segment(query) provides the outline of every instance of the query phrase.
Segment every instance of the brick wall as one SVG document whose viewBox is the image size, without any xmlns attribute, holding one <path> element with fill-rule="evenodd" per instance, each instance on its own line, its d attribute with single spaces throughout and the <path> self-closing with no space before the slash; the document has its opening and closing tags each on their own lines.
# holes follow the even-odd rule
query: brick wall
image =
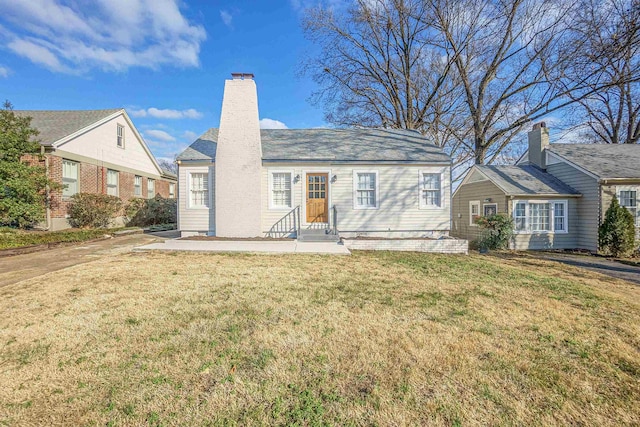
<svg viewBox="0 0 640 427">
<path fill-rule="evenodd" d="M 401 251 L 430 252 L 435 253 L 468 254 L 468 240 L 448 238 L 450 239 L 379 239 L 343 239 L 344 244 L 348 249 L 359 250 L 378 250 Z"/>
<path fill-rule="evenodd" d="M 80 188 L 80 192 L 98 194 L 107 194 L 106 182 L 107 172 L 108 168 L 86 163 L 79 163 Z M 125 202 L 134 197 L 135 188 L 134 190 L 135 174 L 119 170 L 118 183 L 118 189 L 119 197 Z M 62 190 L 58 190 L 51 193 L 51 218 L 65 218 L 70 200 L 62 197 Z M 55 182 L 62 183 L 62 158 L 57 156 L 47 155 L 49 162 L 49 178 Z M 155 193 L 167 198 L 169 195 L 169 181 L 159 179 L 155 179 Z M 147 198 L 147 178 L 143 176 L 142 183 L 142 198 Z M 30 156 L 29 158 L 25 157 L 26 161 L 38 161 L 36 156 Z M 40 162 L 44 165 L 44 161 Z"/>
</svg>

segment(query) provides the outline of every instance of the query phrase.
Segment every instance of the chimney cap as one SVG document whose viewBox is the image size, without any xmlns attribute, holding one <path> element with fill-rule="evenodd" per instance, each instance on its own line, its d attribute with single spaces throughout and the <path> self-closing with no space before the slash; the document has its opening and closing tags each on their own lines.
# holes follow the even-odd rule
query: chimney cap
<svg viewBox="0 0 640 427">
<path fill-rule="evenodd" d="M 237 73 L 231 73 L 233 79 L 236 80 L 246 80 L 244 79 L 253 80 L 254 78 L 254 74 L 252 73 L 239 73 L 235 72 Z"/>
<path fill-rule="evenodd" d="M 546 123 L 543 121 L 535 124 L 534 124 L 532 129 L 535 130 L 539 128 L 546 128 Z"/>
</svg>

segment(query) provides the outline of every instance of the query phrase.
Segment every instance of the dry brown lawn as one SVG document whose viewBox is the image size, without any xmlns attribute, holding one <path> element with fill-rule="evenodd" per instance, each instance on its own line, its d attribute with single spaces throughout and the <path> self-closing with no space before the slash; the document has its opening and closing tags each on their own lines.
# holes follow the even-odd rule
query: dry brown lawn
<svg viewBox="0 0 640 427">
<path fill-rule="evenodd" d="M 560 425 L 640 425 L 640 287 L 567 266 L 523 256 L 444 256 L 425 254 L 359 252 L 350 257 L 177 254 L 131 254 L 105 258 L 0 289 L 0 425 Z"/>
</svg>

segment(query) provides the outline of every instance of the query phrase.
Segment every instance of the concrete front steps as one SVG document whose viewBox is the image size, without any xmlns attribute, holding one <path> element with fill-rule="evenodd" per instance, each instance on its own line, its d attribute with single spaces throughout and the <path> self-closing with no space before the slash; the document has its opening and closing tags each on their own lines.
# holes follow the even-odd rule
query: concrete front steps
<svg viewBox="0 0 640 427">
<path fill-rule="evenodd" d="M 296 238 L 300 242 L 339 242 L 340 238 L 338 235 L 333 234 L 329 233 L 329 229 L 300 229 L 300 235 Z"/>
</svg>

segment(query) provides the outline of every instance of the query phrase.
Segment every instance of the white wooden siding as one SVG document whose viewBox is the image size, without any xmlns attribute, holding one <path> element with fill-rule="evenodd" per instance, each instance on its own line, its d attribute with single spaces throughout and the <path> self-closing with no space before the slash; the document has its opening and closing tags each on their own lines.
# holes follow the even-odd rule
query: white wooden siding
<svg viewBox="0 0 640 427">
<path fill-rule="evenodd" d="M 262 226 L 265 233 L 290 210 L 277 210 L 269 209 L 270 188 L 268 188 L 270 171 L 291 171 L 294 177 L 301 176 L 293 185 L 292 206 L 301 206 L 301 215 L 303 226 L 305 222 L 306 173 L 317 172 L 329 173 L 329 207 L 336 205 L 338 220 L 338 228 L 341 233 L 424 232 L 437 232 L 448 233 L 450 226 L 450 212 L 451 188 L 449 167 L 422 165 L 348 165 L 275 164 L 262 166 Z M 353 170 L 378 171 L 379 187 L 379 208 L 370 210 L 354 209 L 353 198 Z M 442 173 L 442 209 L 419 209 L 419 197 L 420 171 L 427 173 Z M 335 174 L 335 182 L 330 182 Z"/>
<path fill-rule="evenodd" d="M 215 196 L 214 192 L 215 190 L 214 180 L 215 174 L 215 167 L 211 165 L 188 166 L 180 165 L 178 171 L 179 187 L 178 210 L 178 229 L 183 232 L 193 232 L 215 234 L 215 208 L 214 204 Z M 209 198 L 210 208 L 189 208 L 188 204 L 190 195 L 188 175 L 191 173 L 209 173 Z"/>
</svg>

